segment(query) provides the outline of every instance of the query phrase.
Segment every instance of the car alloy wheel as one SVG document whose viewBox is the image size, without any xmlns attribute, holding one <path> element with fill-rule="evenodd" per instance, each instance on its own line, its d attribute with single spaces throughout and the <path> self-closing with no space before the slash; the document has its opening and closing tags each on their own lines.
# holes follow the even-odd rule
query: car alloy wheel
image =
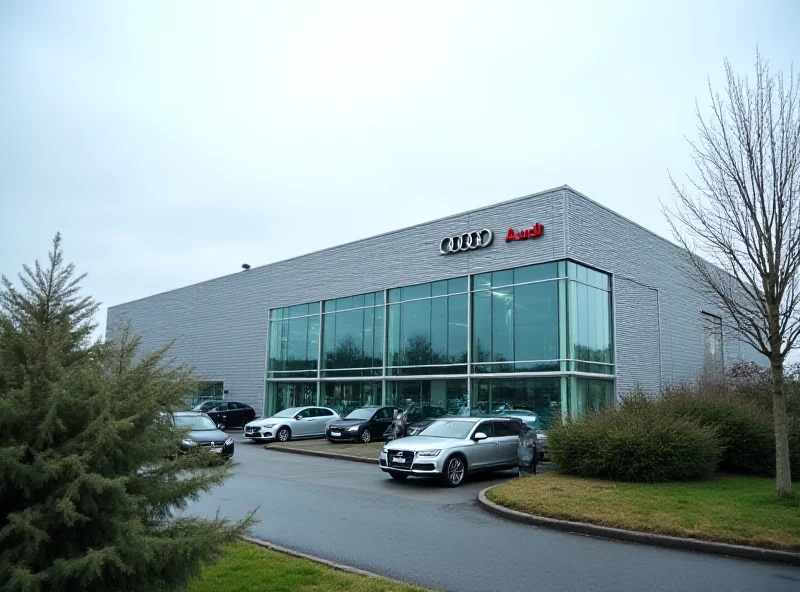
<svg viewBox="0 0 800 592">
<path fill-rule="evenodd" d="M 361 441 L 366 444 L 370 442 L 371 440 L 371 431 L 369 428 L 365 428 L 367 429 L 364 429 L 361 435 Z"/>
<path fill-rule="evenodd" d="M 465 475 L 465 467 L 461 457 L 456 456 L 448 460 L 445 469 L 445 476 L 448 486 L 455 487 L 461 484 Z"/>
<path fill-rule="evenodd" d="M 279 441 L 281 442 L 285 442 L 289 440 L 290 438 L 290 432 L 288 428 L 284 427 L 279 430 L 277 436 Z"/>
</svg>

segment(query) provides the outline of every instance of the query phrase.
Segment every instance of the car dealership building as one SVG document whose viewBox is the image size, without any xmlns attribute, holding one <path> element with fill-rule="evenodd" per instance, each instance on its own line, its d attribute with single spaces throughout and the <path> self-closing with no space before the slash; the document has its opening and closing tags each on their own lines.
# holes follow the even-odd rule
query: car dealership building
<svg viewBox="0 0 800 592">
<path fill-rule="evenodd" d="M 749 346 L 723 333 L 722 314 L 694 290 L 680 248 L 565 186 L 226 276 L 109 308 L 107 337 L 113 339 L 128 320 L 143 339 L 143 352 L 175 340 L 171 354 L 194 365 L 203 381 L 202 394 L 250 404 L 265 416 L 289 406 L 319 404 L 345 412 L 364 404 L 433 406 L 454 413 L 484 414 L 511 407 L 538 412 L 545 425 L 559 414 L 576 413 L 614 401 L 636 387 L 656 393 L 662 385 L 700 378 L 703 373 L 722 373 L 731 362 L 761 359 Z"/>
</svg>

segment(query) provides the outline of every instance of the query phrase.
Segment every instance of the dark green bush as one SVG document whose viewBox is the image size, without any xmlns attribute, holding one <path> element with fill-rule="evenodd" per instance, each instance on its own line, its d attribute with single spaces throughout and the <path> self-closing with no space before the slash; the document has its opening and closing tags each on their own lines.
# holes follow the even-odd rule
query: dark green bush
<svg viewBox="0 0 800 592">
<path fill-rule="evenodd" d="M 663 406 L 638 395 L 623 401 L 618 409 L 607 409 L 555 426 L 549 432 L 550 451 L 561 472 L 577 476 L 643 482 L 683 481 L 707 478 L 714 472 L 722 452 L 722 447 L 714 429 L 703 425 L 698 420 L 688 417 L 679 417 L 666 412 Z"/>
<path fill-rule="evenodd" d="M 775 445 L 772 416 L 760 407 L 740 397 L 733 396 L 717 390 L 672 389 L 664 392 L 660 405 L 664 413 L 697 420 L 701 425 L 715 430 L 722 446 L 722 455 L 718 469 L 726 472 L 767 476 L 775 476 Z"/>
</svg>

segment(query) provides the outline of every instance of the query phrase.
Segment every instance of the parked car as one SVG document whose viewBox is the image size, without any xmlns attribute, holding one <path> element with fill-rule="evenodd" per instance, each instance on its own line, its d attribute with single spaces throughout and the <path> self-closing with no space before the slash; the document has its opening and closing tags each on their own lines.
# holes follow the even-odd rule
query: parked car
<svg viewBox="0 0 800 592">
<path fill-rule="evenodd" d="M 526 423 L 529 427 L 535 431 L 538 443 L 539 461 L 550 461 L 550 456 L 547 433 L 542 428 L 541 421 L 536 413 L 526 410 L 512 410 L 510 409 L 499 412 L 499 415 L 506 417 L 515 417 Z"/>
<path fill-rule="evenodd" d="M 329 408 L 312 406 L 294 407 L 285 409 L 268 418 L 250 421 L 244 427 L 244 437 L 259 440 L 275 440 L 284 442 L 294 438 L 300 438 L 321 437 L 325 435 L 327 425 L 331 422 L 340 419 L 339 415 L 333 410 Z"/>
<path fill-rule="evenodd" d="M 435 419 L 447 415 L 447 411 L 445 408 L 432 406 L 420 406 L 414 405 L 414 406 L 405 410 L 406 414 L 406 420 L 410 423 L 426 419 Z"/>
<path fill-rule="evenodd" d="M 391 423 L 384 434 L 384 439 L 395 439 L 401 437 L 416 435 L 438 418 L 447 416 L 447 410 L 440 407 L 416 407 L 404 410 L 395 421 Z"/>
<path fill-rule="evenodd" d="M 203 401 L 191 409 L 193 411 L 203 412 L 204 413 L 213 409 L 222 403 L 222 399 L 211 399 Z"/>
<path fill-rule="evenodd" d="M 222 429 L 226 429 L 234 427 L 242 427 L 250 421 L 256 418 L 256 411 L 249 405 L 231 401 L 206 401 L 195 408 L 194 410 L 206 413 Z"/>
<path fill-rule="evenodd" d="M 360 441 L 366 444 L 375 439 L 383 438 L 393 419 L 394 412 L 398 408 L 389 406 L 366 406 L 353 411 L 343 419 L 332 422 L 326 430 L 326 436 L 330 442 L 345 441 Z"/>
<path fill-rule="evenodd" d="M 484 471 L 519 469 L 520 422 L 514 418 L 497 417 L 489 418 L 449 417 L 435 420 L 420 435 L 393 440 L 384 446 L 379 459 L 380 469 L 395 479 L 404 480 L 409 476 L 425 476 L 442 478 L 447 485 L 454 487 L 460 485 L 468 474 Z"/>
<path fill-rule="evenodd" d="M 217 453 L 229 459 L 234 456 L 234 439 L 221 431 L 210 417 L 204 413 L 192 411 L 184 411 L 182 412 L 173 412 L 172 417 L 173 425 L 178 428 L 189 428 L 190 430 L 181 443 L 181 452 L 187 453 L 198 448 L 207 448 L 213 453 Z"/>
</svg>

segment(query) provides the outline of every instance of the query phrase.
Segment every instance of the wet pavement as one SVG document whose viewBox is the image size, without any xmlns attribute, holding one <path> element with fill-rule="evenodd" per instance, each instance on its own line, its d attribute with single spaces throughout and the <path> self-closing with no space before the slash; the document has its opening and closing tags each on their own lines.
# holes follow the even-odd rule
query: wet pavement
<svg viewBox="0 0 800 592">
<path fill-rule="evenodd" d="M 398 483 L 368 464 L 266 451 L 263 445 L 245 441 L 240 432 L 233 434 L 237 441 L 232 478 L 190 506 L 188 512 L 211 516 L 219 509 L 222 514 L 236 519 L 260 504 L 253 536 L 290 548 L 430 588 L 451 591 L 624 591 L 655 590 L 800 591 L 800 569 L 783 566 L 597 539 L 518 524 L 495 517 L 478 508 L 475 499 L 479 490 L 512 477 L 511 473 L 476 478 L 455 489 L 449 489 L 432 480 L 413 479 Z"/>
</svg>

